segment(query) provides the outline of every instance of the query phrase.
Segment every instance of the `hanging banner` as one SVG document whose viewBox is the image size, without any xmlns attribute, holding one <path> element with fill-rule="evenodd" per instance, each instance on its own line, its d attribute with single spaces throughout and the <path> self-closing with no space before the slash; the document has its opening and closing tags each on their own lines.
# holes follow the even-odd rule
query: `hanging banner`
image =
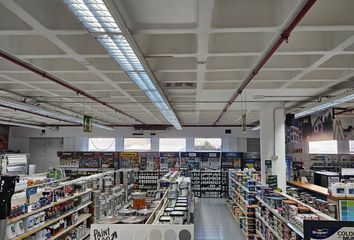
<svg viewBox="0 0 354 240">
<path fill-rule="evenodd" d="M 167 225 L 157 224 L 92 224 L 90 232 L 90 240 L 138 240 L 142 239 L 149 240 L 169 240 L 173 239 L 194 240 L 194 225 L 179 225 L 171 224 Z"/>
<path fill-rule="evenodd" d="M 322 221 L 304 220 L 304 240 L 354 240 L 354 222 L 346 221 Z"/>
<path fill-rule="evenodd" d="M 83 122 L 83 131 L 85 132 L 92 133 L 92 117 L 90 116 L 84 115 Z"/>
</svg>

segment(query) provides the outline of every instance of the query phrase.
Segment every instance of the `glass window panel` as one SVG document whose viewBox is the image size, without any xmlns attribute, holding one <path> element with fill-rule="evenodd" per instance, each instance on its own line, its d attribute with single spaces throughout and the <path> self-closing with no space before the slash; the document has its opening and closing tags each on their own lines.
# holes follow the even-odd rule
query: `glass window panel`
<svg viewBox="0 0 354 240">
<path fill-rule="evenodd" d="M 151 149 L 151 139 L 149 138 L 124 138 L 124 151 L 150 151 Z"/>
<path fill-rule="evenodd" d="M 310 141 L 309 144 L 309 153 L 312 154 L 337 154 L 338 152 L 337 140 L 330 140 L 328 141 Z"/>
<path fill-rule="evenodd" d="M 221 151 L 222 141 L 222 139 L 220 138 L 195 138 L 194 142 L 195 150 L 198 151 Z"/>
<path fill-rule="evenodd" d="M 160 138 L 159 141 L 159 151 L 164 152 L 175 152 L 186 151 L 186 138 Z"/>
<path fill-rule="evenodd" d="M 116 145 L 116 139 L 114 138 L 89 138 L 88 141 L 88 151 L 115 151 Z"/>
</svg>

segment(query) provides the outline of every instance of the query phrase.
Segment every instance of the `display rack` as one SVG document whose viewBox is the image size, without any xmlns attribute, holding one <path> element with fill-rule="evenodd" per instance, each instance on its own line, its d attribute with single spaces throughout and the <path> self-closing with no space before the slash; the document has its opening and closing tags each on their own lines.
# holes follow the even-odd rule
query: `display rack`
<svg viewBox="0 0 354 240">
<path fill-rule="evenodd" d="M 265 186 L 259 186 L 257 189 L 257 194 L 256 199 L 258 202 L 258 206 L 256 214 L 257 220 L 257 229 L 260 234 L 261 238 L 279 239 L 280 240 L 285 239 L 296 240 L 304 238 L 303 223 L 304 219 L 319 220 L 335 220 L 335 219 L 309 206 L 286 194 L 274 191 L 274 192 L 269 188 Z"/>
<path fill-rule="evenodd" d="M 27 175 L 28 173 L 28 154 L 2 154 L 0 157 L 0 174 L 13 175 Z"/>
<path fill-rule="evenodd" d="M 92 191 L 93 190 L 89 189 L 85 191 L 80 193 L 77 193 L 70 197 L 68 197 L 64 199 L 59 200 L 43 207 L 29 212 L 27 213 L 14 218 L 10 218 L 8 221 L 8 223 L 13 223 L 25 218 L 50 208 L 66 202 L 82 196 Z"/>
<path fill-rule="evenodd" d="M 260 239 L 264 240 L 273 239 L 284 240 L 282 239 L 297 240 L 304 238 L 303 227 L 303 219 L 334 220 L 335 219 L 317 210 L 286 194 L 281 193 L 261 184 L 246 171 L 245 172 L 230 170 L 229 175 L 229 192 L 231 199 L 229 206 L 235 218 L 239 223 L 247 239 Z"/>
<path fill-rule="evenodd" d="M 26 238 L 50 226 L 71 215 L 87 207 L 92 204 L 92 200 L 79 206 L 74 209 L 67 212 L 54 219 L 48 221 L 44 224 L 37 227 L 18 236 L 16 236 L 15 240 L 21 240 Z M 9 220 L 9 224 L 18 222 L 29 217 L 30 216 L 55 206 L 77 198 L 91 192 L 93 190 L 87 190 L 87 191 L 80 193 L 76 194 L 73 196 L 62 200 L 51 204 L 42 208 L 36 210 L 20 216 Z M 82 222 L 91 216 L 91 213 L 89 217 L 88 215 L 89 214 L 79 215 L 80 224 Z M 56 235 L 51 238 L 51 239 L 55 239 L 59 237 Z M 61 232 L 58 234 L 62 235 L 65 234 Z M 77 225 L 79 224 L 78 222 Z"/>
<path fill-rule="evenodd" d="M 245 187 L 243 182 L 248 181 L 244 179 L 244 174 L 237 172 L 233 170 L 229 170 L 229 194 L 232 200 L 230 208 L 233 215 L 237 222 L 239 222 L 242 231 L 247 239 L 253 239 L 257 236 L 256 232 L 255 221 L 255 208 L 257 208 L 254 197 L 255 193 L 255 189 Z"/>
<path fill-rule="evenodd" d="M 204 198 L 222 198 L 228 196 L 228 171 L 191 171 L 192 183 L 192 189 L 194 196 Z"/>
<path fill-rule="evenodd" d="M 136 174 L 137 174 L 137 178 L 138 188 L 141 190 L 157 190 L 158 186 L 158 180 L 159 180 L 161 175 L 160 171 L 156 170 L 157 171 L 138 170 Z"/>
</svg>

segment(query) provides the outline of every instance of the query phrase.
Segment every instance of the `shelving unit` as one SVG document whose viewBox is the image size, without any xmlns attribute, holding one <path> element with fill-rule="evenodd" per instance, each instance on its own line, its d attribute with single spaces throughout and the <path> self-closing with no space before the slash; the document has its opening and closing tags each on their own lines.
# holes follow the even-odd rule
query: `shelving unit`
<svg viewBox="0 0 354 240">
<path fill-rule="evenodd" d="M 274 230 L 267 222 L 262 216 L 259 215 L 261 214 L 256 213 L 256 215 L 257 219 L 258 219 L 268 228 L 275 238 L 279 240 L 283 240 L 283 237 L 282 239 L 276 231 L 274 231 Z M 264 237 L 262 233 L 261 234 L 258 230 L 256 231 L 260 233 L 257 235 L 261 236 L 262 239 L 264 239 Z"/>
<path fill-rule="evenodd" d="M 68 233 L 72 230 L 77 226 L 82 223 L 86 220 L 91 217 L 91 214 L 83 214 L 79 215 L 79 218 L 77 222 L 72 225 L 68 227 L 64 230 L 60 232 L 56 235 L 48 239 L 50 240 L 54 240 L 59 238 L 64 235 Z M 88 233 L 86 237 L 89 235 Z"/>
<path fill-rule="evenodd" d="M 232 212 L 234 216 L 240 224 L 242 231 L 247 239 L 255 239 L 257 236 L 256 229 L 255 210 L 258 206 L 254 204 L 249 204 L 249 202 L 244 199 L 241 192 L 244 191 L 248 194 L 253 194 L 252 192 L 245 188 L 241 182 L 237 180 L 242 179 L 243 175 L 232 170 L 230 170 L 229 175 L 229 194 L 232 199 L 233 203 L 235 206 Z"/>
<path fill-rule="evenodd" d="M 260 198 L 257 195 L 256 198 L 258 201 L 260 203 L 268 209 L 272 214 L 279 219 L 302 238 L 304 238 L 304 234 L 302 230 L 301 230 L 293 224 L 288 221 L 290 220 L 288 220 L 279 214 L 279 212 L 275 209 L 274 209 L 266 203 Z"/>
<path fill-rule="evenodd" d="M 90 201 L 81 206 L 77 207 L 77 208 L 66 213 L 57 218 L 54 219 L 47 222 L 43 225 L 36 228 L 30 231 L 28 231 L 21 235 L 16 237 L 15 240 L 20 240 L 24 239 L 49 226 L 63 219 L 68 216 L 72 215 L 73 213 L 77 212 L 82 209 L 92 204 L 92 201 Z"/>
<path fill-rule="evenodd" d="M 18 221 L 22 219 L 32 215 L 40 212 L 47 209 L 63 203 L 67 201 L 72 200 L 76 198 L 91 192 L 92 190 L 90 189 L 83 192 L 75 194 L 73 196 L 63 199 L 57 201 L 50 204 L 39 209 L 37 209 L 27 213 L 14 218 L 9 219 L 8 222 L 9 223 L 13 223 Z"/>
<path fill-rule="evenodd" d="M 15 193 L 20 193 L 18 192 L 27 191 L 25 190 L 39 187 L 42 187 L 58 183 L 71 179 L 68 177 L 63 178 L 58 180 L 56 180 L 49 182 L 42 183 L 38 184 L 36 184 L 29 186 L 24 187 L 26 188 L 20 189 L 15 190 Z"/>
<path fill-rule="evenodd" d="M 280 240 L 284 239 L 288 239 L 295 240 L 304 238 L 303 226 L 299 223 L 298 225 L 293 217 L 288 219 L 282 215 L 279 211 L 268 204 L 264 199 L 259 196 L 256 196 L 259 206 L 256 213 L 257 221 L 257 231 L 265 227 L 268 231 L 266 235 L 262 234 L 267 240 L 267 236 L 270 232 L 273 238 Z M 313 215 L 316 215 L 319 220 L 330 220 L 335 221 L 335 219 L 313 208 L 306 205 L 300 201 L 285 194 L 279 192 L 275 192 L 275 196 L 286 199 L 286 201 L 292 201 L 292 202 L 308 209 L 309 213 Z M 266 217 L 262 216 L 262 212 Z"/>
<path fill-rule="evenodd" d="M 217 198 L 228 197 L 228 171 L 217 171 L 191 171 L 192 181 L 192 190 L 194 193 L 195 197 Z"/>
<path fill-rule="evenodd" d="M 157 170 L 153 171 L 147 171 L 143 170 L 142 172 L 141 170 L 137 172 L 137 176 L 138 188 L 142 190 L 157 190 L 158 186 L 158 181 L 160 178 L 161 173 Z"/>
</svg>

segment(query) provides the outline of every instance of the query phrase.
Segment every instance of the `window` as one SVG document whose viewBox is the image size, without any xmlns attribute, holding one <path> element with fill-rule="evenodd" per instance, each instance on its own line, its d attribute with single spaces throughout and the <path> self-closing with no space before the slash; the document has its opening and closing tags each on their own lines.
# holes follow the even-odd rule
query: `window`
<svg viewBox="0 0 354 240">
<path fill-rule="evenodd" d="M 200 151 L 221 151 L 221 148 L 222 142 L 221 138 L 195 138 L 194 142 L 195 150 Z"/>
<path fill-rule="evenodd" d="M 186 139 L 184 138 L 160 138 L 159 141 L 159 151 L 174 152 L 186 151 Z"/>
<path fill-rule="evenodd" d="M 151 150 L 151 139 L 149 138 L 124 138 L 124 151 L 147 151 Z"/>
<path fill-rule="evenodd" d="M 353 153 L 354 155 L 354 140 L 350 140 L 349 143 L 349 147 L 350 153 Z"/>
<path fill-rule="evenodd" d="M 328 141 L 315 141 L 309 142 L 309 153 L 312 154 L 337 154 L 338 152 L 337 140 L 330 140 Z"/>
<path fill-rule="evenodd" d="M 89 138 L 88 141 L 88 151 L 115 151 L 116 143 L 115 138 Z"/>
</svg>

